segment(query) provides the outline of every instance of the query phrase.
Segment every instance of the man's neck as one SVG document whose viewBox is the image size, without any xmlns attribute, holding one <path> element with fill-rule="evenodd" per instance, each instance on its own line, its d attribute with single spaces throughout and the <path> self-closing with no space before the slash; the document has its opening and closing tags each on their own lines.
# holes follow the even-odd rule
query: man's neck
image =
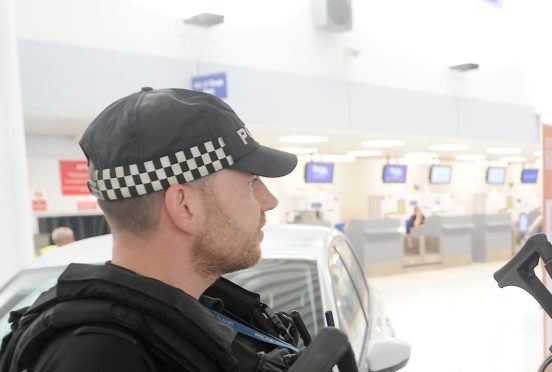
<svg viewBox="0 0 552 372">
<path fill-rule="evenodd" d="M 113 248 L 112 263 L 133 271 L 141 275 L 159 280 L 169 285 L 180 289 L 198 300 L 201 295 L 217 278 L 206 278 L 196 273 L 191 264 L 190 253 L 190 245 L 182 245 L 150 239 L 124 239 L 119 237 L 114 240 Z M 155 241 L 154 245 L 150 242 Z"/>
</svg>

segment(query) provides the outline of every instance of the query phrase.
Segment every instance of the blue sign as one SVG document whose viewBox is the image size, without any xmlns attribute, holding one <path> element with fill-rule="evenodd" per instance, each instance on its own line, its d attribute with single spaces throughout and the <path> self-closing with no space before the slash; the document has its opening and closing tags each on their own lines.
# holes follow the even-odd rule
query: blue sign
<svg viewBox="0 0 552 372">
<path fill-rule="evenodd" d="M 216 96 L 220 98 L 227 98 L 227 84 L 226 73 L 224 72 L 220 73 L 208 75 L 193 77 L 192 80 L 192 89 L 195 91 L 199 91 L 211 94 Z"/>
</svg>

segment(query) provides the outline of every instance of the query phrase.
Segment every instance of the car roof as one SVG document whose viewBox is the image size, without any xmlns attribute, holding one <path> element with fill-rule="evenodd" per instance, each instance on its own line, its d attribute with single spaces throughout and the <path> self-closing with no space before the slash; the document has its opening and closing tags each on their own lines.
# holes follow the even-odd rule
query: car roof
<svg viewBox="0 0 552 372">
<path fill-rule="evenodd" d="M 261 246 L 263 258 L 285 258 L 317 260 L 326 258 L 329 244 L 337 232 L 329 227 L 309 225 L 268 225 L 263 228 L 264 238 Z M 72 262 L 89 263 L 98 263 L 107 261 L 111 258 L 112 236 L 109 234 L 80 240 L 60 247 L 31 262 L 26 268 L 29 269 L 64 266 Z"/>
</svg>

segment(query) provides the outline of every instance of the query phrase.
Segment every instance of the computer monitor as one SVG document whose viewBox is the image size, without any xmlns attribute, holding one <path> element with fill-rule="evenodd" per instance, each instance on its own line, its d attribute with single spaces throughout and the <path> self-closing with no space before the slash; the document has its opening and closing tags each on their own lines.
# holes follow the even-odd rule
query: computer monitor
<svg viewBox="0 0 552 372">
<path fill-rule="evenodd" d="M 386 164 L 383 168 L 383 183 L 402 183 L 406 182 L 407 167 L 406 165 L 390 164 Z"/>
<path fill-rule="evenodd" d="M 310 162 L 305 164 L 305 183 L 333 183 L 333 175 L 334 163 L 328 163 Z"/>
<path fill-rule="evenodd" d="M 526 168 L 522 170 L 521 175 L 521 182 L 524 183 L 537 183 L 538 175 L 538 169 L 528 168 Z"/>
<path fill-rule="evenodd" d="M 452 167 L 447 165 L 432 165 L 430 169 L 430 173 L 429 178 L 431 184 L 450 184 L 451 181 Z"/>
<path fill-rule="evenodd" d="M 487 168 L 486 181 L 489 184 L 497 185 L 499 184 L 503 184 L 505 183 L 506 173 L 506 168 L 504 167 L 499 167 L 491 166 Z"/>
</svg>

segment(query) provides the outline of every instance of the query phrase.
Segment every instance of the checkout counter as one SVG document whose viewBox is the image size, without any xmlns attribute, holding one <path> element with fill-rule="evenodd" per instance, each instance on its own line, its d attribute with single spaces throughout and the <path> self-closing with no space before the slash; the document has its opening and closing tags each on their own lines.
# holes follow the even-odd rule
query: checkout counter
<svg viewBox="0 0 552 372">
<path fill-rule="evenodd" d="M 410 235 L 413 238 L 418 238 L 420 247 L 419 252 L 420 258 L 416 257 L 416 252 L 411 250 L 407 244 L 405 247 L 404 266 L 413 266 L 417 264 L 442 263 L 443 266 L 455 266 L 464 265 L 472 263 L 472 233 L 475 227 L 470 216 L 431 216 L 426 218 L 423 227 L 417 228 L 412 228 Z"/>
<path fill-rule="evenodd" d="M 472 234 L 473 238 L 473 244 L 472 248 L 473 256 L 473 260 L 477 262 L 484 262 L 506 260 L 512 257 L 514 244 L 513 237 L 512 223 L 510 214 L 506 213 L 500 214 L 476 214 L 471 217 L 475 227 Z"/>
<path fill-rule="evenodd" d="M 400 219 L 353 219 L 348 222 L 344 232 L 352 244 L 356 254 L 360 261 L 366 275 L 373 276 L 402 273 L 403 246 L 403 238 L 401 232 L 399 232 L 400 224 Z"/>
</svg>

